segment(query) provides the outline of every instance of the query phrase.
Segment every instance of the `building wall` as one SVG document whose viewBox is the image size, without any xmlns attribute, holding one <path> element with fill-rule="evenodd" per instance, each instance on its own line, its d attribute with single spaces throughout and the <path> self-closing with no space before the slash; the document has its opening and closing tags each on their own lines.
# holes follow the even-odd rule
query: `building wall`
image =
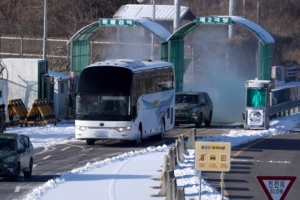
<svg viewBox="0 0 300 200">
<path fill-rule="evenodd" d="M 38 81 L 39 65 L 39 61 L 43 61 L 40 59 L 22 59 L 8 58 L 0 60 L 4 63 L 6 69 L 3 73 L 3 79 L 6 79 L 8 82 L 8 100 L 17 99 L 22 99 L 23 102 L 28 110 L 32 107 L 33 101 L 38 98 Z"/>
</svg>

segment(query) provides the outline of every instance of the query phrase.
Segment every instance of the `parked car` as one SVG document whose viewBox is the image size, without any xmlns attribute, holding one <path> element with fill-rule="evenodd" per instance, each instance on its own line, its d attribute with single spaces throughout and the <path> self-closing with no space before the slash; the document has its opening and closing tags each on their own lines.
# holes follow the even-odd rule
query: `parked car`
<svg viewBox="0 0 300 200">
<path fill-rule="evenodd" d="M 211 124 L 212 117 L 213 111 L 213 104 L 207 92 L 177 92 L 176 95 L 175 99 L 176 103 L 175 108 L 175 125 L 191 123 L 195 123 L 196 127 L 200 127 L 204 120 L 205 126 L 210 126 Z"/>
<path fill-rule="evenodd" d="M 19 181 L 20 173 L 23 172 L 25 178 L 30 178 L 32 174 L 33 162 L 33 146 L 31 142 L 29 137 L 24 135 L 18 134 L 5 133 L 0 135 L 0 177 L 12 177 L 15 181 Z"/>
</svg>

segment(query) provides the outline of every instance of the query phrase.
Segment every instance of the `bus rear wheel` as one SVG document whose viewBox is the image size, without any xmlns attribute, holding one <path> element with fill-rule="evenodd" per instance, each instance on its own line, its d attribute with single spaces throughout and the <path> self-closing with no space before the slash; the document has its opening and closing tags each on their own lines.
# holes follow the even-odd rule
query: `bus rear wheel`
<svg viewBox="0 0 300 200">
<path fill-rule="evenodd" d="M 94 145 L 95 141 L 94 139 L 86 139 L 86 144 L 89 145 Z"/>
<path fill-rule="evenodd" d="M 165 136 L 165 125 L 163 119 L 160 125 L 160 133 L 156 136 L 158 136 L 158 139 L 163 140 Z"/>
</svg>

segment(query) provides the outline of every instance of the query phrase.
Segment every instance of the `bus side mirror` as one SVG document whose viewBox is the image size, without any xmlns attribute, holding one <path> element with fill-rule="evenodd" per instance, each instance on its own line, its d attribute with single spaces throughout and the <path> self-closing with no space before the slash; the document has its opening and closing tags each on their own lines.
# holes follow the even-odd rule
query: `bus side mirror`
<svg viewBox="0 0 300 200">
<path fill-rule="evenodd" d="M 137 107 L 136 106 L 132 106 L 132 116 L 135 117 L 136 117 L 137 111 Z"/>
</svg>

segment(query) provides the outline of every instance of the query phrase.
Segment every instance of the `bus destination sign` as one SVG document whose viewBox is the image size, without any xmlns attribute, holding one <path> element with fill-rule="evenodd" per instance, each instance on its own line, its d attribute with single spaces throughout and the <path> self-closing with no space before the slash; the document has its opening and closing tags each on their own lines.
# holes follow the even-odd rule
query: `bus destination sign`
<svg viewBox="0 0 300 200">
<path fill-rule="evenodd" d="M 99 21 L 99 26 L 102 27 L 133 27 L 134 25 L 134 20 L 126 19 L 116 19 L 104 18 L 100 18 Z"/>
</svg>

